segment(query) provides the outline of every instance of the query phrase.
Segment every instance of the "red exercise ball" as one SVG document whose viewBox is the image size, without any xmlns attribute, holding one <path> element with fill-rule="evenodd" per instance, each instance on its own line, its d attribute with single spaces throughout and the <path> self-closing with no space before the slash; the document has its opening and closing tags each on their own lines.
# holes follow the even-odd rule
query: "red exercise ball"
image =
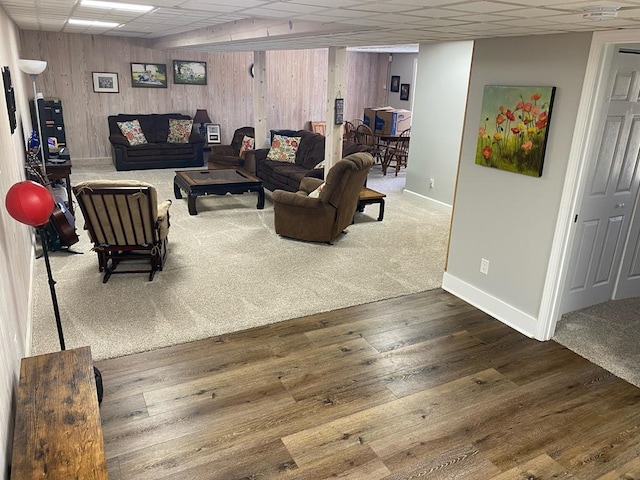
<svg viewBox="0 0 640 480">
<path fill-rule="evenodd" d="M 34 227 L 43 225 L 47 223 L 54 209 L 54 199 L 52 194 L 47 188 L 40 184 L 32 181 L 26 180 L 15 184 L 8 190 L 5 200 L 5 204 L 8 212 L 14 219 L 20 222 Z"/>
</svg>

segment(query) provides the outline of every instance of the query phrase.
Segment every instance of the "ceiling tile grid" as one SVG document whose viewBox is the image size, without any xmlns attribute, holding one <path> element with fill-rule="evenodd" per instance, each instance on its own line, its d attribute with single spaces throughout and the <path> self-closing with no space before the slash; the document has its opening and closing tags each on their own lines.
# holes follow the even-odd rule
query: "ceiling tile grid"
<svg viewBox="0 0 640 480">
<path fill-rule="evenodd" d="M 219 51 L 312 48 L 335 46 L 363 46 L 445 41 L 450 40 L 617 29 L 640 28 L 640 0 L 603 1 L 547 0 L 201 0 L 125 0 L 129 3 L 155 6 L 154 10 L 144 14 L 111 9 L 104 10 L 80 5 L 80 0 L 0 0 L 0 6 L 20 28 L 28 30 L 114 35 L 155 39 L 180 36 L 192 38 L 194 29 L 206 34 L 205 28 L 251 19 L 291 25 L 292 34 L 265 34 L 260 38 L 250 29 L 237 35 L 238 40 L 230 39 L 192 45 L 188 48 Z M 596 6 L 619 7 L 616 18 L 592 22 L 583 16 L 583 8 Z M 116 28 L 68 25 L 68 19 L 111 21 L 121 26 Z M 336 25 L 346 26 L 336 33 Z"/>
</svg>

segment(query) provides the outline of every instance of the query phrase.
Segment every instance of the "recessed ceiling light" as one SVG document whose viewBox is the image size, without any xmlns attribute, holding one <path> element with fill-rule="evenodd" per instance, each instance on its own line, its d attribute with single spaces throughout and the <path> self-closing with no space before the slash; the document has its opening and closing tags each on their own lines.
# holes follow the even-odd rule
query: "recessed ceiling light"
<svg viewBox="0 0 640 480">
<path fill-rule="evenodd" d="M 151 10 L 156 7 L 146 5 L 142 5 L 122 3 L 111 2 L 107 1 L 93 0 L 81 0 L 81 6 L 92 7 L 96 8 L 109 9 L 140 12 L 147 12 Z"/>
<path fill-rule="evenodd" d="M 92 26 L 96 27 L 111 28 L 115 28 L 120 26 L 120 23 L 110 22 L 99 21 L 93 20 L 89 20 L 69 19 L 67 24 L 75 25 Z"/>
<path fill-rule="evenodd" d="M 590 6 L 582 8 L 583 12 L 583 18 L 590 20 L 595 21 L 605 20 L 615 18 L 617 17 L 617 12 L 620 7 L 616 6 Z"/>
</svg>

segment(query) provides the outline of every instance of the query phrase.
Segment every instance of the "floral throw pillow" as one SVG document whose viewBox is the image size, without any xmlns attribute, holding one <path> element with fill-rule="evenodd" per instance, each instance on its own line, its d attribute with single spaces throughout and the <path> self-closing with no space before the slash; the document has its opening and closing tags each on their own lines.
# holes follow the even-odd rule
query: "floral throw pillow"
<svg viewBox="0 0 640 480">
<path fill-rule="evenodd" d="M 127 139 L 131 146 L 146 144 L 148 143 L 147 139 L 142 131 L 139 121 L 136 119 L 128 121 L 122 122 L 117 122 L 117 124 L 120 129 L 122 133 Z"/>
<path fill-rule="evenodd" d="M 240 148 L 239 152 L 239 156 L 242 156 L 245 151 L 254 149 L 254 145 L 255 141 L 253 137 L 249 137 L 245 135 L 243 138 Z"/>
<path fill-rule="evenodd" d="M 277 134 L 275 134 L 273 138 L 272 144 L 268 153 L 267 158 L 271 160 L 283 161 L 285 162 L 294 163 L 297 149 L 298 148 L 301 137 L 288 137 Z"/>
<path fill-rule="evenodd" d="M 189 119 L 190 120 L 175 119 L 169 118 L 169 131 L 167 141 L 169 143 L 188 143 L 192 128 L 193 124 L 193 120 Z"/>
</svg>

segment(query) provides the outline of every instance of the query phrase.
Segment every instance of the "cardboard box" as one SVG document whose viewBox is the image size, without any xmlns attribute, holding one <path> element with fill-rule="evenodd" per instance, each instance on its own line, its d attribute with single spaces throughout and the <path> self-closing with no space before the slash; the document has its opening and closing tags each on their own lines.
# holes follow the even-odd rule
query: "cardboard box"
<svg viewBox="0 0 640 480">
<path fill-rule="evenodd" d="M 364 108 L 363 123 L 371 128 L 375 132 L 377 126 L 381 125 L 380 121 L 378 118 L 378 112 L 385 111 L 389 111 L 394 109 L 388 105 L 387 107 Z"/>
<path fill-rule="evenodd" d="M 375 133 L 386 135 L 398 135 L 403 131 L 411 127 L 411 111 L 402 109 L 395 109 L 390 111 L 381 111 L 377 112 L 376 128 Z"/>
</svg>

